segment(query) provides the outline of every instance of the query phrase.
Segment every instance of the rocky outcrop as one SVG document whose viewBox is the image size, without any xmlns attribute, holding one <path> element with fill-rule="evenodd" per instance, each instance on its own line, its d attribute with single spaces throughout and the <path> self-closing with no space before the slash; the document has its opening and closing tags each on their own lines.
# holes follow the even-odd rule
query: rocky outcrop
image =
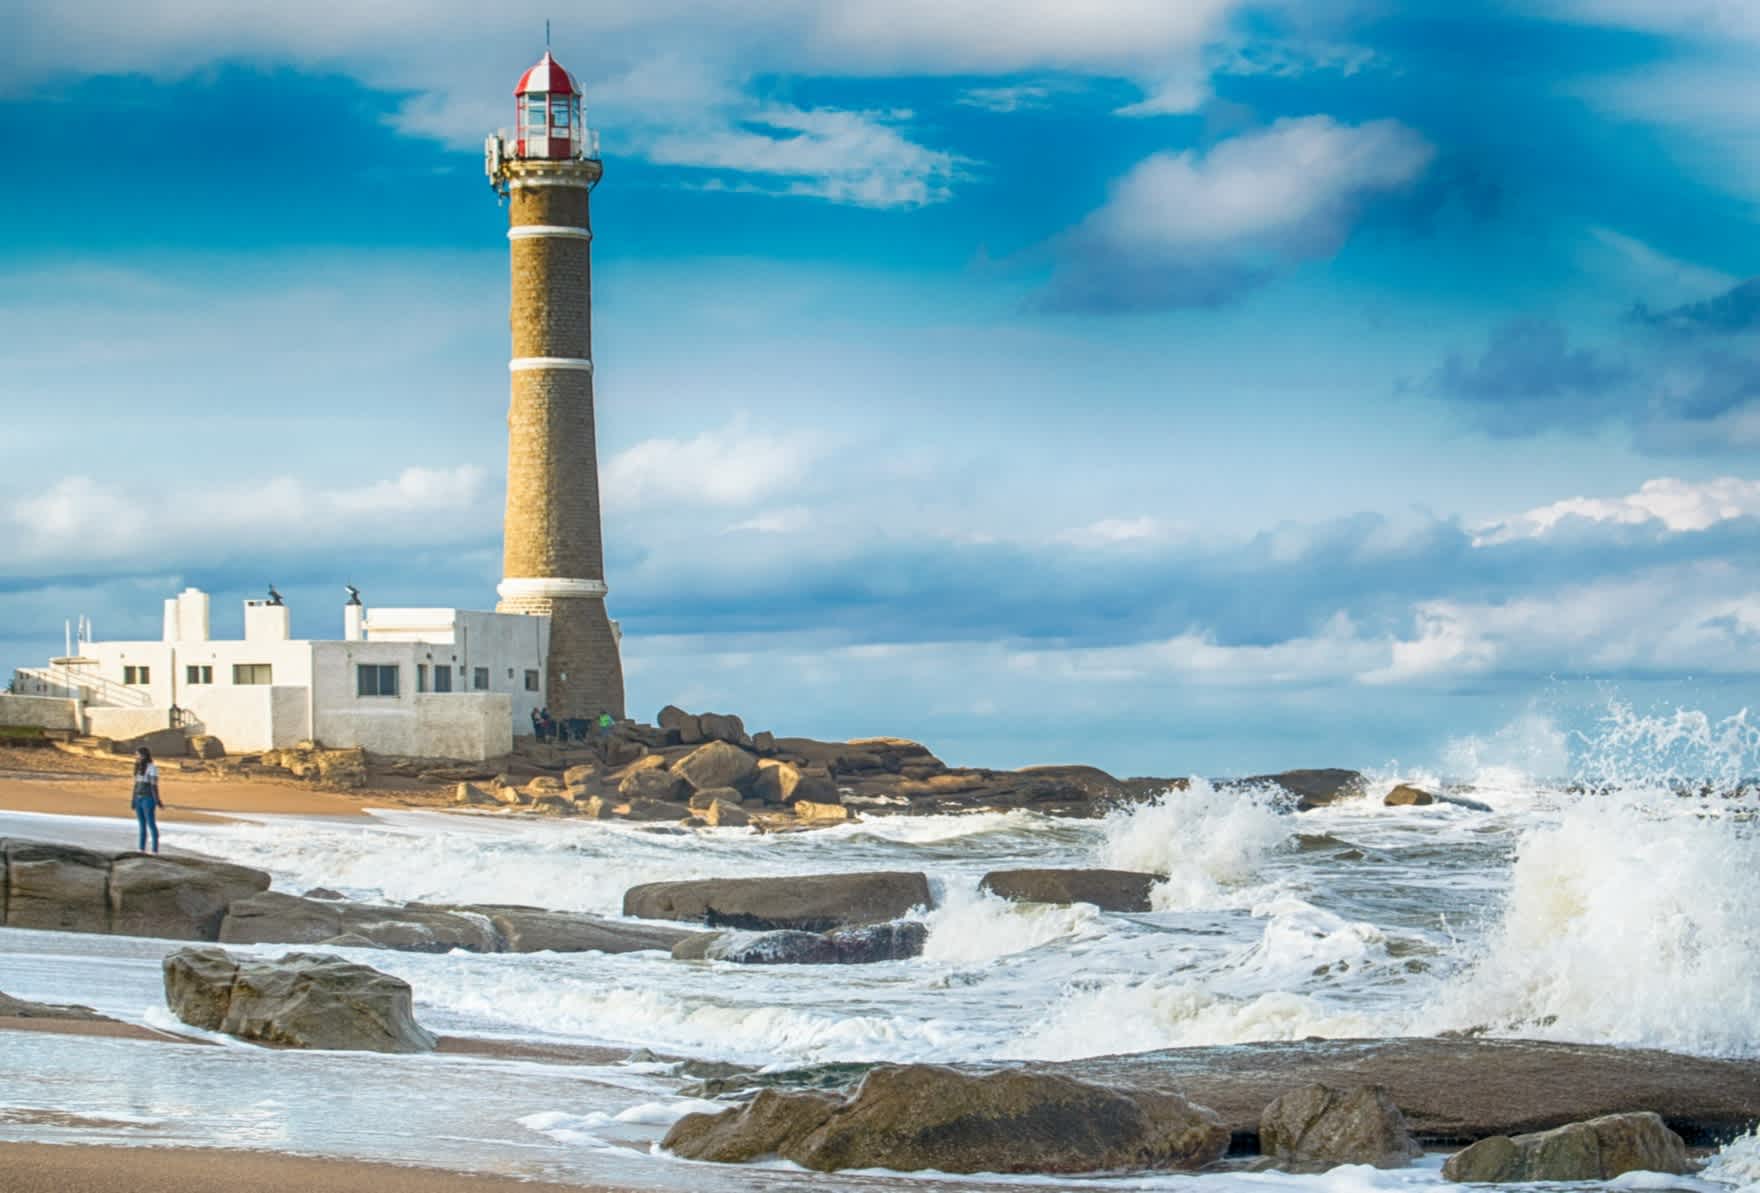
<svg viewBox="0 0 1760 1193">
<path fill-rule="evenodd" d="M 475 783 L 461 781 L 455 786 L 453 804 L 461 806 L 497 806 L 500 801 L 492 794 Z"/>
<path fill-rule="evenodd" d="M 883 1066 L 870 1071 L 853 1094 L 840 1102 L 819 1093 L 764 1093 L 747 1106 L 715 1115 L 690 1115 L 675 1124 L 661 1146 L 683 1158 L 737 1162 L 774 1154 L 816 1171 L 881 1168 L 907 1171 L 1074 1173 L 1126 1170 L 1195 1170 L 1222 1157 L 1230 1135 L 1214 1114 L 1173 1094 L 1109 1088 L 1077 1080 L 1016 1069 L 978 1075 L 931 1065 Z"/>
<path fill-rule="evenodd" d="M 1382 1086 L 1361 1086 L 1343 1091 L 1318 1083 L 1283 1094 L 1266 1107 L 1260 1119 L 1259 1149 L 1275 1166 L 1289 1171 L 1318 1172 L 1341 1164 L 1365 1164 L 1380 1168 L 1402 1167 L 1421 1155 L 1421 1149 L 1412 1137 L 1404 1116 Z"/>
<path fill-rule="evenodd" d="M 916 872 L 880 872 L 839 875 L 788 876 L 651 883 L 629 889 L 623 900 L 623 915 L 644 919 L 680 920 L 754 931 L 789 929 L 814 932 L 901 919 L 913 909 L 933 905 L 926 877 Z"/>
<path fill-rule="evenodd" d="M 1186 1048 L 1035 1066 L 1102 1083 L 1176 1091 L 1218 1112 L 1245 1149 L 1256 1139 L 1264 1106 L 1287 1091 L 1315 1083 L 1341 1088 L 1378 1084 L 1401 1109 L 1414 1136 L 1426 1144 L 1462 1144 L 1490 1136 L 1529 1133 L 1615 1113 L 1650 1109 L 1694 1145 L 1725 1139 L 1748 1129 L 1760 1118 L 1760 1061 L 1711 1059 L 1647 1050 L 1527 1040 L 1452 1037 L 1309 1041 Z"/>
<path fill-rule="evenodd" d="M 752 822 L 752 817 L 740 805 L 719 799 L 711 801 L 700 813 L 706 824 L 712 827 L 748 827 Z"/>
<path fill-rule="evenodd" d="M 267 873 L 247 867 L 211 861 L 161 856 L 127 855 L 117 858 L 111 866 L 108 893 L 111 933 L 194 941 L 215 941 L 228 908 L 233 902 L 268 890 L 271 879 Z"/>
<path fill-rule="evenodd" d="M 1627 1172 L 1640 1171 L 1680 1175 L 1694 1171 L 1683 1140 L 1654 1113 L 1642 1112 L 1604 1116 L 1543 1132 L 1512 1137 L 1498 1136 L 1482 1139 L 1450 1157 L 1442 1168 L 1445 1179 L 1458 1182 L 1491 1183 L 1610 1180 Z"/>
<path fill-rule="evenodd" d="M 657 768 L 643 768 L 630 771 L 618 784 L 618 794 L 626 800 L 640 800 L 670 802 L 676 803 L 687 800 L 692 789 L 683 776 Z"/>
<path fill-rule="evenodd" d="M 763 932 L 733 932 L 718 934 L 698 948 L 686 949 L 686 956 L 744 964 L 866 964 L 908 959 L 921 954 L 927 938 L 927 926 L 915 921 L 900 922 L 819 933 L 790 930 Z"/>
<path fill-rule="evenodd" d="M 1107 911 L 1130 912 L 1147 912 L 1151 910 L 1150 891 L 1155 884 L 1164 880 L 1159 875 L 1129 871 L 1098 869 L 1017 869 L 989 872 L 981 881 L 980 888 L 1010 901 L 1058 904 L 1089 903 Z"/>
<path fill-rule="evenodd" d="M 167 1004 L 187 1024 L 256 1042 L 287 1047 L 406 1053 L 432 1051 L 437 1041 L 413 1019 L 411 990 L 406 982 L 363 965 L 322 954 L 290 953 L 274 961 L 235 959 L 218 948 L 185 948 L 165 957 L 163 971 Z"/>
</svg>

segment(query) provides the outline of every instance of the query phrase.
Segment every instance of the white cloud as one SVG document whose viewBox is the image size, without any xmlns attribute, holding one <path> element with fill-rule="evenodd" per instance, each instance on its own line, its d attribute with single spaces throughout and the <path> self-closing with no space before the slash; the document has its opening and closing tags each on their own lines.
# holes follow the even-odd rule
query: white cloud
<svg viewBox="0 0 1760 1193">
<path fill-rule="evenodd" d="M 132 490 L 79 475 L 64 478 L 40 494 L 20 498 L 0 510 L 0 564 L 26 569 L 47 564 L 71 570 L 132 561 L 176 559 L 182 563 L 212 563 L 215 550 L 283 556 L 290 541 L 305 547 L 330 544 L 407 546 L 459 541 L 491 530 L 500 520 L 500 507 L 484 501 L 485 472 L 473 464 L 446 469 L 406 468 L 395 477 L 355 487 L 316 487 L 290 476 L 264 478 L 246 485 L 215 487 L 159 485 Z"/>
<path fill-rule="evenodd" d="M 1571 519 L 1604 524 L 1635 525 L 1654 523 L 1673 533 L 1700 531 L 1734 518 L 1760 516 L 1760 481 L 1725 477 L 1697 483 L 1673 478 L 1657 478 L 1645 482 L 1636 493 L 1610 498 L 1575 497 L 1554 502 L 1480 529 L 1474 537 L 1474 546 L 1492 546 L 1520 539 L 1544 537 Z"/>
<path fill-rule="evenodd" d="M 603 468 L 601 489 L 608 509 L 627 511 L 669 506 L 748 506 L 772 495 L 798 488 L 825 450 L 820 436 L 802 432 L 761 433 L 750 430 L 742 419 L 722 428 L 704 431 L 688 439 L 647 439 L 614 456 Z"/>
<path fill-rule="evenodd" d="M 897 128 L 911 117 L 909 112 L 864 112 L 772 106 L 751 113 L 724 127 L 662 133 L 646 144 L 645 155 L 657 164 L 694 167 L 740 175 L 758 175 L 776 179 L 774 191 L 866 206 L 920 206 L 948 199 L 959 161 L 949 153 L 931 150 L 908 139 Z"/>
<path fill-rule="evenodd" d="M 1020 85 L 971 88 L 962 93 L 957 101 L 962 104 L 998 113 L 1011 113 L 1017 111 L 1047 107 L 1052 93 L 1051 88 L 1041 84 L 1024 84 Z"/>
<path fill-rule="evenodd" d="M 1434 151 L 1417 133 L 1393 120 L 1380 120 L 1357 126 L 1341 124 L 1324 115 L 1278 121 L 1269 128 L 1224 141 L 1203 155 L 1193 151 L 1157 154 L 1141 162 L 1116 185 L 1108 203 L 1088 219 L 1087 230 L 1108 242 L 1168 255 L 1194 250 L 1210 253 L 1244 245 L 1298 255 L 1334 248 L 1347 232 L 1358 203 L 1369 195 L 1401 189 L 1424 171 Z"/>
<path fill-rule="evenodd" d="M 728 526 L 729 532 L 750 532 L 766 534 L 797 534 L 809 529 L 813 523 L 812 512 L 803 506 L 792 506 L 786 508 L 764 511 Z"/>
<path fill-rule="evenodd" d="M 1056 536 L 1058 541 L 1084 547 L 1101 547 L 1149 541 L 1164 537 L 1170 529 L 1155 517 L 1141 516 L 1133 518 L 1108 518 L 1065 531 Z"/>
</svg>

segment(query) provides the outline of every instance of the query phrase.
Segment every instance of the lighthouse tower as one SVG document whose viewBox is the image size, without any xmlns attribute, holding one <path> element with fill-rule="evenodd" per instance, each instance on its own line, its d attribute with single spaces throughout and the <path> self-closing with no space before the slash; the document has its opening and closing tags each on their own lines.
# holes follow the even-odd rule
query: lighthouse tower
<svg viewBox="0 0 1760 1193">
<path fill-rule="evenodd" d="M 511 266 L 511 395 L 503 576 L 497 611 L 549 616 L 550 628 L 545 697 L 555 718 L 624 716 L 624 692 L 617 631 L 607 614 L 595 437 L 591 312 L 589 196 L 603 174 L 595 137 L 584 128 L 581 87 L 547 50 L 516 86 L 517 129 L 488 137 L 485 162 L 491 185 L 508 201 Z"/>
</svg>

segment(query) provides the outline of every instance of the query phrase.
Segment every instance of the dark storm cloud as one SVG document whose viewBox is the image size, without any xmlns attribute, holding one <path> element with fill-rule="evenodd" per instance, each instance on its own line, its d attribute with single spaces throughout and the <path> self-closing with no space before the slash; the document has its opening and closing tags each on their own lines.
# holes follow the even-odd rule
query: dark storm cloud
<svg viewBox="0 0 1760 1193">
<path fill-rule="evenodd" d="M 1493 332 L 1484 350 L 1475 357 L 1457 353 L 1449 356 L 1427 381 L 1431 391 L 1468 409 L 1475 420 L 1494 435 L 1521 436 L 1555 428 L 1588 431 L 1628 406 L 1633 373 L 1631 367 L 1592 349 L 1572 346 L 1566 328 L 1548 319 L 1513 320 Z"/>
</svg>

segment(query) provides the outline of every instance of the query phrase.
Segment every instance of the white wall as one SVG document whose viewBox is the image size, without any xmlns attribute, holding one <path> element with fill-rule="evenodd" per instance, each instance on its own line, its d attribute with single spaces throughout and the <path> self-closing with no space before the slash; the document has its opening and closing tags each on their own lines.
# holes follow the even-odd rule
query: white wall
<svg viewBox="0 0 1760 1193">
<path fill-rule="evenodd" d="M 37 726 L 48 729 L 64 729 L 77 731 L 81 729 L 77 701 L 68 698 L 14 695 L 0 693 L 0 725 L 17 726 Z"/>
<path fill-rule="evenodd" d="M 183 705 L 197 724 L 191 729 L 218 738 L 230 755 L 289 747 L 310 736 L 308 689 L 302 686 L 217 684 L 189 688 Z"/>
<path fill-rule="evenodd" d="M 86 713 L 89 734 L 116 740 L 125 740 L 170 727 L 169 709 L 165 707 L 139 708 L 88 706 Z"/>
</svg>

